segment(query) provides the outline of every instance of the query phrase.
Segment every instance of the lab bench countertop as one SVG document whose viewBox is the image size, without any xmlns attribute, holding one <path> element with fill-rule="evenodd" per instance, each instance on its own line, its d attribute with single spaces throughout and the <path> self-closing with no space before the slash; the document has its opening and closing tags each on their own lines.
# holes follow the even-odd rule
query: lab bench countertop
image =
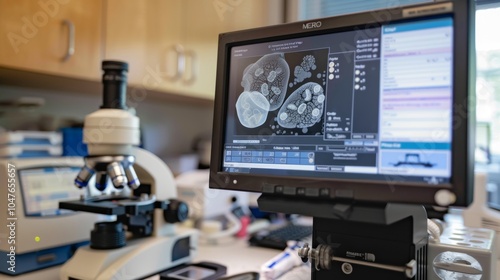
<svg viewBox="0 0 500 280">
<path fill-rule="evenodd" d="M 249 246 L 246 239 L 227 238 L 221 240 L 215 245 L 212 244 L 200 243 L 198 253 L 193 262 L 211 261 L 227 266 L 227 275 L 234 275 L 240 273 L 252 271 L 259 272 L 262 264 L 263 264 L 281 252 L 280 250 Z"/>
<path fill-rule="evenodd" d="M 252 271 L 259 272 L 261 265 L 276 255 L 281 251 L 266 248 L 250 247 L 245 239 L 226 238 L 220 240 L 217 245 L 200 242 L 197 254 L 193 259 L 193 263 L 207 261 L 219 263 L 227 267 L 227 275 L 233 275 L 244 272 Z M 14 279 L 17 280 L 33 280 L 37 279 L 52 280 L 59 280 L 59 272 L 60 266 L 54 267 L 31 273 L 29 273 L 14 277 L 0 274 L 0 280 Z M 159 279 L 159 276 L 153 276 L 146 279 L 150 280 Z"/>
<path fill-rule="evenodd" d="M 248 242 L 244 239 L 227 238 L 222 240 L 215 245 L 200 242 L 198 253 L 194 258 L 193 263 L 205 261 L 215 262 L 227 266 L 227 275 L 234 275 L 240 273 L 252 271 L 260 272 L 260 266 L 281 252 L 278 250 L 248 246 Z M 15 277 L 11 277 L 4 275 L 0 275 L 0 280 L 14 279 L 17 280 L 32 280 L 37 279 L 52 280 L 59 280 L 59 267 L 52 267 L 54 268 L 45 269 L 41 271 Z M 293 277 L 294 280 L 308 280 L 310 276 L 304 276 L 304 271 L 300 271 L 303 277 Z M 500 275 L 500 259 L 497 262 L 497 275 Z M 290 278 L 286 273 L 280 280 L 286 280 Z M 147 278 L 150 280 L 159 279 L 158 275 Z"/>
</svg>

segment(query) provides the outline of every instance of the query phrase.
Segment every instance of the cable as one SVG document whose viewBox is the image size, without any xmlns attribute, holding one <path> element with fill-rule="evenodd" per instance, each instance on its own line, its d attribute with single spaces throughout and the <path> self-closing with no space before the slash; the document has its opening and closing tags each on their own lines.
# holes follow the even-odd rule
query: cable
<svg viewBox="0 0 500 280">
<path fill-rule="evenodd" d="M 435 221 L 430 219 L 427 219 L 427 230 L 430 236 L 429 241 L 435 243 L 440 243 L 440 237 L 442 233 L 443 228 L 442 224 L 437 225 L 439 224 Z"/>
<path fill-rule="evenodd" d="M 217 243 L 217 239 L 224 237 L 232 236 L 239 232 L 242 226 L 240 221 L 231 213 L 225 213 L 224 216 L 227 219 L 231 225 L 228 229 L 216 232 L 210 233 L 212 232 L 204 232 L 202 231 L 200 235 L 200 239 L 203 239 L 211 243 Z M 212 227 L 213 230 L 216 227 Z"/>
</svg>

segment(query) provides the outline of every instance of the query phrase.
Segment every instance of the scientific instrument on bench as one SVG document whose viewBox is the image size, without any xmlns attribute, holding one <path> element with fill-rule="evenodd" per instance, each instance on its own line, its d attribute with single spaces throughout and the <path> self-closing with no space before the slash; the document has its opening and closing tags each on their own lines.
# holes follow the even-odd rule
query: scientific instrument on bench
<svg viewBox="0 0 500 280">
<path fill-rule="evenodd" d="M 495 240 L 495 231 L 491 229 L 467 227 L 460 223 L 450 223 L 444 224 L 438 235 L 433 233 L 431 238 L 429 238 L 427 276 L 427 280 L 454 279 L 479 280 L 480 279 L 498 279 L 496 275 L 497 271 L 496 265 L 497 261 L 497 250 Z"/>
<path fill-rule="evenodd" d="M 215 244 L 225 237 L 231 237 L 235 235 L 241 230 L 242 226 L 238 217 L 233 214 L 234 210 L 242 209 L 244 207 L 248 207 L 248 193 L 231 191 L 225 191 L 208 188 L 209 170 L 204 169 L 185 172 L 175 178 L 178 192 L 178 198 L 186 203 L 189 208 L 189 218 L 196 228 L 202 229 L 199 236 L 200 241 L 207 241 L 211 244 Z"/>
<path fill-rule="evenodd" d="M 0 228 L 0 273 L 15 276 L 62 264 L 67 261 L 78 247 L 88 244 L 89 238 L 88 234 L 97 220 L 97 216 L 90 214 L 58 209 L 58 201 L 68 199 L 78 199 L 85 191 L 71 188 L 74 179 L 84 161 L 81 157 L 51 157 L 49 158 L 24 158 L 0 160 L 0 175 L 2 182 L 0 189 L 0 196 L 3 200 L 0 204 L 0 218 L 8 224 Z M 61 223 L 68 227 L 63 230 L 53 230 L 60 227 Z"/>
<path fill-rule="evenodd" d="M 139 144 L 139 118 L 126 111 L 126 74 L 128 67 L 127 63 L 115 61 L 102 62 L 104 94 L 101 109 L 87 116 L 84 125 L 84 142 L 88 144 L 89 156 L 85 157 L 85 164 L 76 177 L 75 184 L 78 188 L 89 187 L 89 180 L 95 177 L 95 188 L 105 193 L 110 188 L 114 190 L 108 194 L 86 197 L 77 200 L 61 202 L 59 208 L 115 216 L 117 220 L 96 223 L 90 235 L 90 246 L 79 248 L 75 254 L 61 269 L 61 279 L 135 279 L 144 278 L 189 261 L 196 250 L 196 231 L 176 228 L 174 224 L 187 218 L 188 208 L 186 204 L 176 199 L 176 189 L 173 175 L 165 163 L 153 154 L 135 146 Z"/>
<path fill-rule="evenodd" d="M 477 173 L 474 191 L 474 202 L 466 209 L 463 212 L 464 225 L 470 227 L 491 229 L 496 231 L 496 241 L 497 257 L 500 258 L 500 214 L 499 210 L 489 207 L 487 199 L 488 192 L 487 188 L 488 180 L 488 175 L 485 173 Z"/>
<path fill-rule="evenodd" d="M 474 143 L 472 133 L 475 122 L 470 98 L 474 96 L 474 1 L 441 1 L 437 2 L 220 34 L 219 40 L 210 188 L 260 192 L 259 206 L 262 211 L 302 214 L 313 217 L 313 243 L 304 249 L 313 261 L 312 279 L 425 279 L 426 273 L 428 240 L 426 211 L 422 205 L 467 206 L 472 200 Z"/>
</svg>

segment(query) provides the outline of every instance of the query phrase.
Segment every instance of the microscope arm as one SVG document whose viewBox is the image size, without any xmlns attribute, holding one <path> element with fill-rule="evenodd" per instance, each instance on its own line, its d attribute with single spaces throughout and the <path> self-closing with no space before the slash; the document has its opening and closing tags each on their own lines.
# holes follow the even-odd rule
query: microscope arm
<svg viewBox="0 0 500 280">
<path fill-rule="evenodd" d="M 177 197 L 177 191 L 174 176 L 169 168 L 162 160 L 152 153 L 141 148 L 133 147 L 132 152 L 135 157 L 135 162 L 134 167 L 141 182 L 150 184 L 154 182 L 151 186 L 151 195 L 155 195 L 158 200 L 163 200 L 175 198 Z"/>
</svg>

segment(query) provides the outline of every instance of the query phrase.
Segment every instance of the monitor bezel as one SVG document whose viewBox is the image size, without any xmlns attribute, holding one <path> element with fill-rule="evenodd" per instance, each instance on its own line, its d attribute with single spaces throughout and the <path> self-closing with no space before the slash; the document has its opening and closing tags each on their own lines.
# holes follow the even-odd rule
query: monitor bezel
<svg viewBox="0 0 500 280">
<path fill-rule="evenodd" d="M 268 192 L 277 186 L 291 190 L 299 188 L 318 189 L 318 194 L 310 197 L 331 200 L 343 200 L 382 203 L 391 202 L 430 205 L 436 205 L 436 193 L 441 190 L 446 190 L 454 194 L 456 198 L 450 205 L 467 206 L 472 202 L 472 192 L 474 172 L 474 128 L 475 120 L 474 107 L 475 74 L 474 51 L 474 3 L 470 1 L 448 1 L 436 3 L 401 7 L 285 24 L 220 34 L 219 39 L 212 145 L 209 188 L 255 192 Z M 222 167 L 225 135 L 228 83 L 231 47 L 309 36 L 354 29 L 352 28 L 374 27 L 384 24 L 440 16 L 444 14 L 452 15 L 454 24 L 453 51 L 453 107 L 452 118 L 453 122 L 452 151 L 453 158 L 451 183 L 438 185 L 399 182 L 389 180 L 385 182 L 377 181 L 284 176 L 267 176 L 224 172 Z M 453 5 L 451 11 L 428 15 L 405 17 L 404 12 L 416 8 L 422 10 L 437 5 Z M 306 28 L 308 23 L 316 23 L 321 21 L 321 26 L 311 29 Z M 281 195 L 300 196 L 289 192 Z"/>
</svg>

